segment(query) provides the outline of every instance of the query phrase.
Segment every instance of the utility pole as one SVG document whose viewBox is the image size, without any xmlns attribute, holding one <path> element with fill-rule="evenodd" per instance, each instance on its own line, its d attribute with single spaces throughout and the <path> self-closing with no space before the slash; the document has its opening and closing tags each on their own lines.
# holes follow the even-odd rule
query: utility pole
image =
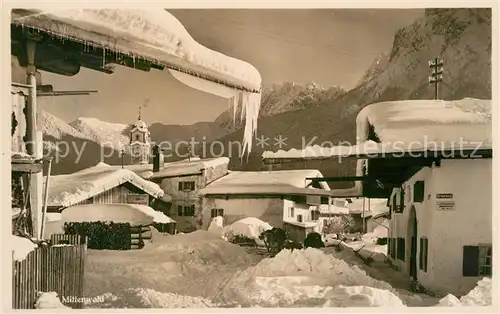
<svg viewBox="0 0 500 314">
<path fill-rule="evenodd" d="M 437 100 L 439 96 L 438 91 L 438 87 L 439 83 L 443 81 L 443 68 L 444 62 L 437 57 L 432 61 L 429 61 L 429 66 L 432 70 L 431 76 L 429 76 L 429 83 L 434 85 L 434 99 L 436 99 Z"/>
</svg>

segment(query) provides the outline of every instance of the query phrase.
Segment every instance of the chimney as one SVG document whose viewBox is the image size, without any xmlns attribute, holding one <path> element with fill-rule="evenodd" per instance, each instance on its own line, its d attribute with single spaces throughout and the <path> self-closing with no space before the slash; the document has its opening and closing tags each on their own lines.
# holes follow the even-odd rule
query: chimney
<svg viewBox="0 0 500 314">
<path fill-rule="evenodd" d="M 164 165 L 164 157 L 162 152 L 159 146 L 158 145 L 154 145 L 153 148 L 153 172 L 158 172 Z"/>
</svg>

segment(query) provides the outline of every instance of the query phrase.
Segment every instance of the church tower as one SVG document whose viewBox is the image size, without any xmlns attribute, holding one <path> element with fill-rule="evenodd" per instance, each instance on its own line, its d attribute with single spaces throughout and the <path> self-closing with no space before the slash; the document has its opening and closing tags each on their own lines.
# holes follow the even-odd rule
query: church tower
<svg viewBox="0 0 500 314">
<path fill-rule="evenodd" d="M 150 155 L 150 133 L 147 126 L 145 122 L 141 120 L 141 109 L 139 106 L 139 112 L 138 119 L 133 125 L 130 131 L 130 152 L 132 160 L 132 164 L 148 164 Z"/>
</svg>

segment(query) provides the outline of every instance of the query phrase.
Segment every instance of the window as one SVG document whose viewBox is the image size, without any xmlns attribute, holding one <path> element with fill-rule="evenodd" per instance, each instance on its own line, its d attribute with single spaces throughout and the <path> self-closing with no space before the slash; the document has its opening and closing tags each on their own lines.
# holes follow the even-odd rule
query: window
<svg viewBox="0 0 500 314">
<path fill-rule="evenodd" d="M 294 212 L 294 207 L 290 207 L 290 217 L 293 218 L 294 218 L 295 213 Z"/>
<path fill-rule="evenodd" d="M 138 134 L 136 134 L 135 139 L 137 141 L 141 140 L 140 139 L 140 135 Z"/>
<path fill-rule="evenodd" d="M 186 181 L 184 182 L 180 182 L 178 183 L 178 187 L 179 191 L 191 191 L 195 190 L 195 182 L 193 181 Z"/>
<path fill-rule="evenodd" d="M 321 204 L 329 204 L 329 200 L 330 200 L 328 196 L 321 196 Z"/>
<path fill-rule="evenodd" d="M 224 216 L 224 210 L 221 208 L 216 208 L 211 210 L 211 218 L 217 217 L 220 216 Z"/>
<path fill-rule="evenodd" d="M 404 209 L 405 200 L 405 196 L 404 189 L 402 188 L 398 188 L 396 193 L 394 193 L 393 204 L 393 208 L 395 213 L 402 213 Z"/>
<path fill-rule="evenodd" d="M 298 222 L 302 222 L 303 221 L 302 216 L 303 215 L 297 215 L 297 220 Z"/>
<path fill-rule="evenodd" d="M 178 216 L 195 216 L 195 206 L 193 205 L 185 205 L 187 206 L 178 205 Z"/>
<path fill-rule="evenodd" d="M 463 276 L 466 277 L 491 276 L 492 272 L 492 245 L 480 245 L 478 246 L 463 246 Z"/>
<path fill-rule="evenodd" d="M 311 211 L 311 219 L 312 221 L 316 221 L 319 220 L 320 212 L 318 210 L 315 210 Z"/>
<path fill-rule="evenodd" d="M 427 272 L 428 257 L 428 239 L 424 237 L 420 238 L 420 244 L 419 263 L 419 269 L 425 272 Z"/>
<path fill-rule="evenodd" d="M 414 183 L 413 192 L 413 201 L 416 202 L 423 202 L 425 197 L 425 185 L 424 181 L 417 181 Z"/>
<path fill-rule="evenodd" d="M 400 261 L 405 261 L 405 239 L 403 238 L 397 238 L 397 259 L 402 260 Z"/>
</svg>

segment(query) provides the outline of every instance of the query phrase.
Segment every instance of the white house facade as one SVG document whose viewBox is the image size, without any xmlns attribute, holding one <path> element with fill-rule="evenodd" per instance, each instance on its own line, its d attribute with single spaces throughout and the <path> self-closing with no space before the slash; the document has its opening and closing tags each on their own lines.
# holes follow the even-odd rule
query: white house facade
<svg viewBox="0 0 500 314">
<path fill-rule="evenodd" d="M 392 204 L 392 214 L 389 233 L 389 257 L 393 263 L 419 281 L 422 286 L 437 293 L 453 293 L 458 295 L 466 293 L 471 290 L 482 276 L 491 276 L 492 261 L 491 257 L 492 243 L 492 159 L 452 159 L 442 161 L 440 166 L 426 167 L 417 173 L 402 185 L 402 189 L 393 194 Z M 462 172 L 467 169 L 467 173 Z"/>
</svg>

